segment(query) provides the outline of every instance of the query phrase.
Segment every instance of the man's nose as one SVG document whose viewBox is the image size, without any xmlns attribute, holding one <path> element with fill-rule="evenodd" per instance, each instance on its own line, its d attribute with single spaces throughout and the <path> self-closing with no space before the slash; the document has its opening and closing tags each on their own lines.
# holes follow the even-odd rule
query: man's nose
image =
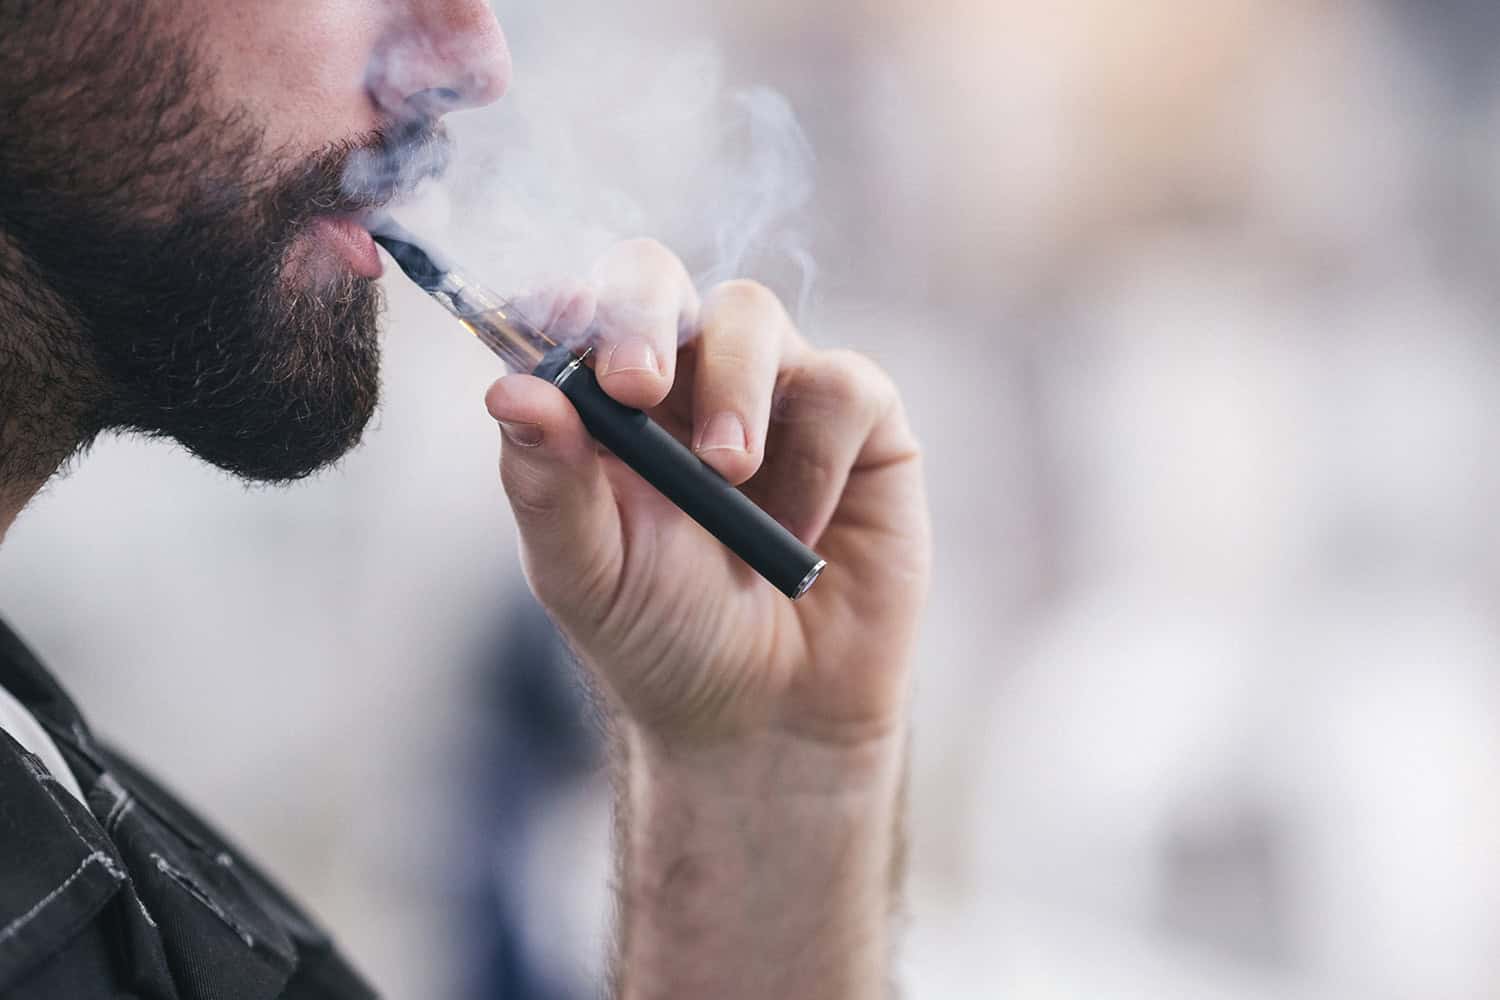
<svg viewBox="0 0 1500 1000">
<path fill-rule="evenodd" d="M 501 98 L 508 86 L 511 74 L 511 61 L 506 39 L 487 0 L 416 0 L 384 34 L 372 59 L 366 87 L 377 106 L 387 114 L 434 118 L 446 112 L 484 106 Z"/>
</svg>

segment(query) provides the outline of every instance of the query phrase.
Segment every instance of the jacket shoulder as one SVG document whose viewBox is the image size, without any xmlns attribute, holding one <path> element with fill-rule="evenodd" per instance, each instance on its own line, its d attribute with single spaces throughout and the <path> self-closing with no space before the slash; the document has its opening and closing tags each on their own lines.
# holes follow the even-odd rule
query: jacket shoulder
<svg viewBox="0 0 1500 1000">
<path fill-rule="evenodd" d="M 127 879 L 119 857 L 83 805 L 59 785 L 43 766 L 10 736 L 0 730 L 0 994 L 22 980 L 64 948 L 92 922 Z"/>
</svg>

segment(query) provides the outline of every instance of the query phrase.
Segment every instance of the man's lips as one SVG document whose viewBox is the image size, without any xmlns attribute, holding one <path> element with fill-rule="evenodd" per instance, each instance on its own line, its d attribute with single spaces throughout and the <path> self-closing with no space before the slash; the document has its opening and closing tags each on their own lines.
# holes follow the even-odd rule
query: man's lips
<svg viewBox="0 0 1500 1000">
<path fill-rule="evenodd" d="M 379 278 L 383 272 L 383 264 L 377 247 L 367 229 L 349 216 L 319 216 L 313 223 L 313 233 L 347 262 L 358 276 L 372 279 Z"/>
</svg>

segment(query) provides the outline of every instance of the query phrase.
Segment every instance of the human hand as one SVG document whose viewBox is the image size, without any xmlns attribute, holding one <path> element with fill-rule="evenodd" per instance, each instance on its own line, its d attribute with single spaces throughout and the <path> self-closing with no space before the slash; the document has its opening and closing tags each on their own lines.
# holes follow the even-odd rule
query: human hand
<svg viewBox="0 0 1500 1000">
<path fill-rule="evenodd" d="M 588 436 L 571 405 L 556 387 L 529 375 L 509 375 L 492 385 L 485 402 L 505 434 L 500 473 L 519 527 L 524 568 L 531 586 L 616 708 L 657 741 L 684 747 L 730 742 L 771 731 L 797 742 L 834 746 L 876 741 L 902 728 L 911 647 L 929 576 L 929 527 L 919 454 L 894 384 L 873 362 L 847 351 L 817 351 L 800 336 L 779 301 L 761 285 L 737 280 L 713 288 L 700 301 L 681 262 L 658 243 L 642 240 L 620 244 L 598 264 L 592 285 L 553 297 L 547 316 L 555 335 L 588 331 L 595 341 L 598 382 L 614 399 L 645 411 L 829 561 L 828 569 L 805 597 L 792 603 Z"/>
</svg>

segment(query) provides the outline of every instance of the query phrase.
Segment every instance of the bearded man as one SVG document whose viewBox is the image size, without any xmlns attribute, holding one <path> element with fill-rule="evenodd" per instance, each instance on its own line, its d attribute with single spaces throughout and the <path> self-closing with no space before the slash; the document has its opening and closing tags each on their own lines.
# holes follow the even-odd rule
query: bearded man
<svg viewBox="0 0 1500 1000">
<path fill-rule="evenodd" d="M 697 294 L 680 262 L 657 243 L 635 240 L 607 256 L 592 292 L 572 305 L 593 332 L 599 381 L 615 400 L 650 411 L 832 564 L 809 596 L 790 603 L 592 441 L 557 388 L 525 374 L 500 379 L 485 398 L 503 439 L 500 475 L 518 525 L 528 581 L 581 661 L 609 721 L 618 799 L 618 923 L 613 988 L 618 997 L 874 997 L 886 990 L 897 884 L 911 645 L 928 575 L 928 525 L 917 450 L 892 383 L 864 358 L 810 347 L 764 287 L 739 280 Z M 58 469 L 107 431 L 158 435 L 251 482 L 293 482 L 331 463 L 356 444 L 377 403 L 380 257 L 359 213 L 443 166 L 442 114 L 500 99 L 511 72 L 502 32 L 482 0 L 0 0 L 0 532 Z M 93 732 L 57 682 L 9 631 L 0 626 L 0 998 L 348 998 L 374 995 L 316 924 L 227 840 Z M 349 190 L 341 179 L 352 156 L 397 165 L 373 190 Z"/>
</svg>

